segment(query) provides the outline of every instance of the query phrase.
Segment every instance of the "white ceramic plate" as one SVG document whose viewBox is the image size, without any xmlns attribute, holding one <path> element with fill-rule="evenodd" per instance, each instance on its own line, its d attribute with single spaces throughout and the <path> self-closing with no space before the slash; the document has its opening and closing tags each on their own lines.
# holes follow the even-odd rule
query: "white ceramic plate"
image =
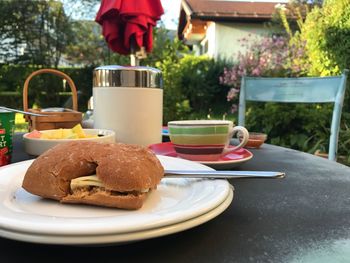
<svg viewBox="0 0 350 263">
<path fill-rule="evenodd" d="M 77 205 L 61 204 L 56 201 L 44 199 L 30 194 L 20 187 L 25 173 L 32 160 L 6 166 L 0 169 L 0 229 L 10 231 L 24 232 L 33 234 L 54 235 L 95 235 L 129 233 L 167 226 L 195 218 L 212 210 L 226 199 L 230 190 L 230 184 L 225 180 L 206 180 L 181 178 L 177 179 L 163 179 L 157 189 L 150 194 L 142 208 L 135 211 L 130 211 L 83 205 Z M 201 164 L 175 158 L 162 156 L 158 157 L 166 169 L 199 170 L 206 170 L 211 169 Z"/>
<path fill-rule="evenodd" d="M 152 229 L 127 233 L 115 234 L 93 235 L 76 236 L 56 235 L 35 234 L 29 233 L 12 231 L 0 229 L 0 236 L 7 238 L 16 240 L 36 243 L 53 244 L 76 245 L 86 245 L 117 244 L 142 240 L 164 236 L 186 230 L 204 223 L 214 218 L 226 210 L 232 201 L 233 197 L 233 188 L 229 192 L 226 199 L 214 209 L 202 215 L 179 223 Z"/>
<path fill-rule="evenodd" d="M 77 140 L 82 141 L 93 141 L 107 143 L 111 143 L 115 142 L 115 132 L 111 130 L 99 129 L 83 129 L 86 134 L 91 135 L 96 135 L 101 134 L 104 136 L 91 138 L 73 139 L 49 139 L 29 138 L 28 136 L 29 132 L 23 135 L 24 146 L 25 152 L 31 155 L 37 156 L 58 144 L 66 142 L 75 141 Z M 45 133 L 50 132 L 53 130 L 45 130 L 39 132 Z"/>
</svg>

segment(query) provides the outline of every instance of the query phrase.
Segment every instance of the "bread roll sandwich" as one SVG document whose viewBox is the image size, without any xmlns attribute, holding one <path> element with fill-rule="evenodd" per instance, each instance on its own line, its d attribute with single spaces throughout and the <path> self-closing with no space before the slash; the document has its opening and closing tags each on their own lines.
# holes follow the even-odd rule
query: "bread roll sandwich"
<svg viewBox="0 0 350 263">
<path fill-rule="evenodd" d="M 24 189 L 33 194 L 46 198 L 58 200 L 63 203 L 79 203 L 119 208 L 124 209 L 137 209 L 141 208 L 147 195 L 151 190 L 155 189 L 163 176 L 164 170 L 156 156 L 146 148 L 134 145 L 118 144 L 105 144 L 94 142 L 88 142 L 76 141 L 57 145 L 44 153 L 35 160 L 28 169 L 25 175 L 22 185 Z"/>
</svg>

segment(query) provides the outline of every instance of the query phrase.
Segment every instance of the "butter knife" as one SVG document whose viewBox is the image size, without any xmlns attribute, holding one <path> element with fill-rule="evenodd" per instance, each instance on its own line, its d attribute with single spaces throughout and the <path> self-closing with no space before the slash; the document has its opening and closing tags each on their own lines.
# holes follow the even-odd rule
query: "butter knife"
<svg viewBox="0 0 350 263">
<path fill-rule="evenodd" d="M 13 112 L 20 113 L 27 115 L 37 116 L 42 117 L 51 117 L 55 115 L 41 114 L 30 112 L 14 109 L 2 106 L 0 106 L 0 109 L 9 111 Z"/>
<path fill-rule="evenodd" d="M 190 170 L 165 170 L 163 175 L 167 178 L 196 178 L 219 179 L 226 179 L 249 178 L 283 178 L 287 175 L 283 172 L 267 171 L 209 171 L 205 171 L 207 170 L 202 171 L 196 170 L 198 171 Z"/>
</svg>

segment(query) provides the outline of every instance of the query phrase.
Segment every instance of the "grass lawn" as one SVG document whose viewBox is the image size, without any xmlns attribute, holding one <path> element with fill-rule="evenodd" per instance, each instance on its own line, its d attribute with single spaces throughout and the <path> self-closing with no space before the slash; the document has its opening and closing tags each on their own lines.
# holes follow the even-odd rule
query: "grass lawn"
<svg viewBox="0 0 350 263">
<path fill-rule="evenodd" d="M 28 123 L 25 121 L 24 116 L 24 115 L 20 113 L 16 113 L 15 116 L 15 132 L 27 132 L 28 130 Z"/>
</svg>

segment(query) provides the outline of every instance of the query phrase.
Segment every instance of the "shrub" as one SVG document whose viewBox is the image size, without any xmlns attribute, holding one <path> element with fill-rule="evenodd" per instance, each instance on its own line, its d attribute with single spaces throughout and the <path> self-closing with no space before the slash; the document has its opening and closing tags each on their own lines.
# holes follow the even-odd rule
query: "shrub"
<svg viewBox="0 0 350 263">
<path fill-rule="evenodd" d="M 343 70 L 350 67 L 350 5 L 348 0 L 326 0 L 322 6 L 317 6 L 308 13 L 304 22 L 300 24 L 300 31 L 293 35 L 291 39 L 294 43 L 299 42 L 306 43 L 305 50 L 305 55 L 309 69 L 307 73 L 310 76 L 328 76 L 341 74 Z M 350 97 L 349 90 L 350 82 L 348 79 L 341 123 L 341 131 L 339 137 L 339 154 L 350 156 L 350 148 L 344 147 L 344 142 L 348 141 L 347 133 L 343 132 L 345 129 L 347 132 L 350 121 L 350 116 L 348 113 L 350 110 Z M 329 140 L 325 140 L 318 146 L 323 149 L 327 149 Z M 329 135 L 329 129 L 326 134 Z"/>
<path fill-rule="evenodd" d="M 268 134 L 269 139 L 268 141 L 273 144 L 300 150 L 311 153 L 314 153 L 316 149 L 322 148 L 323 152 L 328 148 L 329 138 L 329 130 L 332 110 L 330 105 L 320 104 L 284 104 L 270 103 L 248 102 L 249 107 L 246 118 L 248 130 L 255 131 L 260 131 Z"/>
<path fill-rule="evenodd" d="M 330 123 L 332 110 L 329 105 L 321 104 L 312 105 L 298 104 L 256 103 L 248 102 L 246 120 L 247 128 L 252 131 L 261 131 L 268 134 L 270 143 L 310 152 L 321 145 L 327 145 L 329 136 L 326 127 L 330 127 Z M 226 98 L 233 102 L 233 112 L 237 111 L 238 96 L 240 85 L 241 77 L 245 75 L 251 76 L 274 77 L 279 77 L 300 76 L 304 75 L 308 65 L 300 62 L 305 60 L 305 43 L 300 43 L 295 46 L 295 42 L 284 36 L 269 36 L 256 40 L 247 46 L 247 53 L 243 54 L 238 54 L 237 59 L 238 63 L 229 69 L 225 69 L 224 73 L 221 77 L 221 82 L 232 87 Z"/>
<path fill-rule="evenodd" d="M 344 68 L 349 67 L 350 63 L 350 6 L 348 0 L 327 0 L 322 7 L 315 7 L 307 16 L 300 30 L 300 39 L 306 42 L 306 53 L 309 59 L 310 66 L 309 75 L 314 76 L 327 76 L 339 74 L 343 71 Z"/>
<path fill-rule="evenodd" d="M 308 5 L 302 6 L 306 15 L 305 22 L 301 14 L 300 5 L 287 5 L 288 9 L 282 6 L 280 10 L 281 19 L 286 31 L 286 37 L 283 44 L 277 45 L 277 37 L 275 44 L 271 38 L 269 42 L 264 39 L 253 42 L 248 48 L 248 53 L 237 55 L 237 64 L 226 70 L 221 78 L 221 82 L 232 86 L 227 98 L 237 103 L 240 84 L 240 79 L 243 75 L 260 76 L 326 76 L 340 74 L 345 68 L 349 68 L 350 64 L 350 6 L 348 0 L 329 0 L 324 2 L 323 6 L 317 6 L 310 10 Z M 247 108 L 247 125 L 250 130 L 263 131 L 269 134 L 269 142 L 276 144 L 310 152 L 320 149 L 324 151 L 328 151 L 332 107 L 328 104 L 304 105 L 291 105 L 267 103 L 248 103 Z M 339 154 L 350 156 L 348 133 L 350 120 L 350 100 L 347 88 L 343 111 L 339 141 Z M 292 31 L 287 20 L 288 11 L 297 17 L 297 31 Z M 261 57 L 264 62 L 266 57 L 272 60 L 267 64 L 261 63 Z M 284 58 L 280 64 L 280 57 Z M 233 109 L 237 108 L 234 104 Z"/>
<path fill-rule="evenodd" d="M 219 77 L 223 72 L 224 65 L 228 64 L 222 60 L 217 62 L 210 58 L 203 56 L 186 55 L 175 63 L 171 60 L 165 60 L 158 64 L 158 68 L 162 70 L 164 78 L 164 124 L 171 120 L 180 119 L 200 118 L 210 113 L 214 115 L 222 115 L 229 110 L 230 105 L 223 99 L 229 88 L 219 83 Z"/>
<path fill-rule="evenodd" d="M 338 151 L 341 153 L 348 153 L 350 148 L 350 130 L 349 125 L 345 124 L 344 124 L 342 128 L 340 130 L 340 134 L 339 136 L 343 139 L 339 141 L 339 143 L 338 147 L 339 147 Z M 343 154 L 346 155 L 342 158 L 339 160 L 345 164 L 350 165 L 350 154 Z"/>
<path fill-rule="evenodd" d="M 188 55 L 181 59 L 179 65 L 181 69 L 178 76 L 180 81 L 180 86 L 179 88 L 182 94 L 189 100 L 191 108 L 195 112 L 207 113 L 210 111 L 214 112 L 222 110 L 228 110 L 228 104 L 225 104 L 225 100 L 222 99 L 224 94 L 227 92 L 227 88 L 219 83 L 218 78 L 222 73 L 225 62 L 223 61 L 215 61 L 214 59 L 203 56 L 196 56 Z"/>
<path fill-rule="evenodd" d="M 237 100 L 241 82 L 241 78 L 244 76 L 282 76 L 286 75 L 288 69 L 285 65 L 285 61 L 288 60 L 289 55 L 288 42 L 286 38 L 281 36 L 274 36 L 272 37 L 266 36 L 262 38 L 252 39 L 241 39 L 242 46 L 246 47 L 246 53 L 239 52 L 235 61 L 238 61 L 230 68 L 225 68 L 223 74 L 220 78 L 221 84 L 232 86 L 227 95 L 227 100 L 233 102 L 233 112 L 237 111 Z"/>
<path fill-rule="evenodd" d="M 232 114 L 237 111 L 238 98 L 241 82 L 241 78 L 244 76 L 269 77 L 277 77 L 298 76 L 303 75 L 304 67 L 302 67 L 296 61 L 304 56 L 304 45 L 290 47 L 289 39 L 285 36 L 266 36 L 261 38 L 251 39 L 241 39 L 242 45 L 247 49 L 246 53 L 237 53 L 236 63 L 230 68 L 225 68 L 223 74 L 220 78 L 220 82 L 231 87 L 227 95 L 227 100 L 232 102 Z"/>
<path fill-rule="evenodd" d="M 230 105 L 224 99 L 228 89 L 219 83 L 219 76 L 222 74 L 225 62 L 216 62 L 212 59 L 205 57 L 186 56 L 177 58 L 173 56 L 159 62 L 156 66 L 162 70 L 164 79 L 164 124 L 171 120 L 180 119 L 201 118 L 209 113 L 221 116 L 227 112 Z M 46 107 L 63 106 L 66 101 L 70 98 L 70 89 L 68 86 L 64 87 L 60 78 L 49 74 L 43 74 L 34 77 L 31 81 L 29 87 L 29 103 L 30 107 L 34 104 L 43 108 Z M 22 100 L 22 91 L 25 80 L 30 74 L 30 73 L 38 69 L 32 67 L 8 65 L 0 65 L 0 99 L 1 105 L 20 109 L 23 107 Z M 87 102 L 92 94 L 92 74 L 93 68 L 88 67 L 84 68 L 58 68 L 71 77 L 76 85 L 79 95 L 79 110 L 84 112 L 87 108 Z"/>
<path fill-rule="evenodd" d="M 188 100 L 181 94 L 179 77 L 177 75 L 180 70 L 180 67 L 178 61 L 174 61 L 168 58 L 156 64 L 157 68 L 161 69 L 163 76 L 164 80 L 163 111 L 163 120 L 164 124 L 171 120 L 181 119 L 191 110 L 189 104 Z"/>
</svg>

